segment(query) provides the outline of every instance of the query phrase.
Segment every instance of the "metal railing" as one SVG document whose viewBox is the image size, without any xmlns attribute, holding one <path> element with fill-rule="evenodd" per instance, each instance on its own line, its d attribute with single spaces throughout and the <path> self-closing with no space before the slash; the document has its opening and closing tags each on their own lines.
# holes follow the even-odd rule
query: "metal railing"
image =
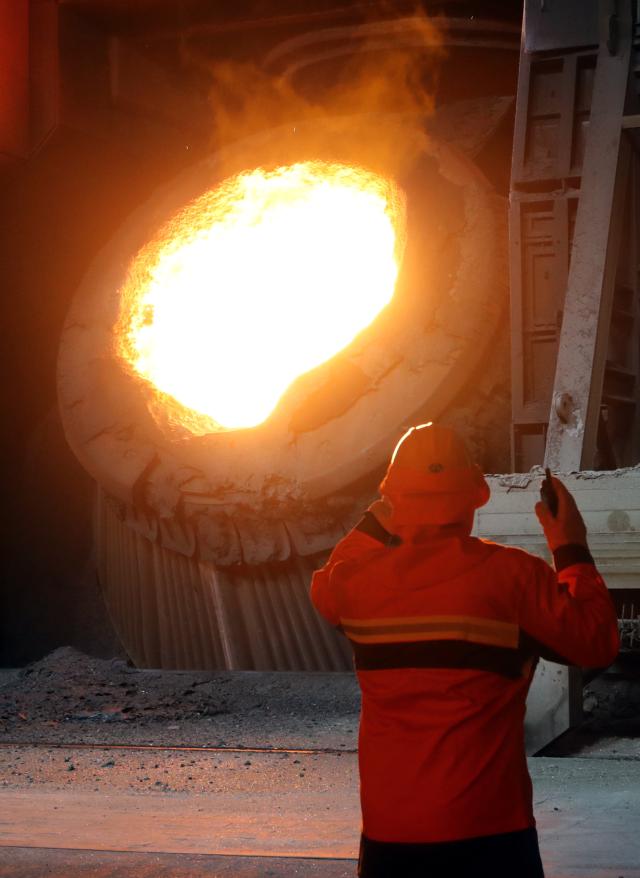
<svg viewBox="0 0 640 878">
<path fill-rule="evenodd" d="M 629 605 L 623 603 L 620 617 L 618 623 L 621 645 L 621 652 L 636 651 L 640 652 L 640 617 L 639 613 L 640 607 L 636 608 L 636 604 L 632 603 Z"/>
</svg>

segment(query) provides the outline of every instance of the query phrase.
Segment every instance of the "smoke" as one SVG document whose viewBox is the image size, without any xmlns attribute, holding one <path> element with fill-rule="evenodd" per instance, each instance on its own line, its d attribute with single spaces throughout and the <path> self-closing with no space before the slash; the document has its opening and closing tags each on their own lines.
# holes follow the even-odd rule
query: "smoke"
<svg viewBox="0 0 640 878">
<path fill-rule="evenodd" d="M 188 60 L 208 76 L 212 124 L 212 149 L 247 139 L 261 132 L 279 130 L 283 138 L 279 148 L 274 142 L 265 152 L 265 146 L 256 147 L 256 159 L 263 163 L 277 162 L 278 149 L 283 161 L 316 153 L 321 158 L 359 160 L 391 173 L 402 171 L 420 149 L 416 132 L 416 119 L 432 114 L 438 77 L 444 53 L 442 33 L 444 20 L 429 18 L 421 8 L 408 17 L 392 17 L 392 8 L 382 3 L 376 6 L 376 17 L 356 26 L 330 28 L 301 34 L 281 44 L 262 61 L 214 61 L 188 49 Z"/>
</svg>

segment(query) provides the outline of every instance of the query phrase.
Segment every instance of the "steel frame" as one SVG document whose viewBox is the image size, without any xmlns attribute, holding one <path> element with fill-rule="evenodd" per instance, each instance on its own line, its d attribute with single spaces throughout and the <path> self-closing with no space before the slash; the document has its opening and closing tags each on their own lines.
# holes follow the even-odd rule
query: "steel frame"
<svg viewBox="0 0 640 878">
<path fill-rule="evenodd" d="M 636 3 L 584 0 L 542 7 L 526 2 L 514 140 L 510 205 L 512 381 L 512 469 L 523 472 L 542 462 L 559 471 L 625 466 L 640 460 L 638 336 L 637 206 L 638 184 L 635 130 L 638 99 L 634 86 L 636 49 Z M 572 14 L 576 24 L 572 31 L 567 24 Z"/>
</svg>

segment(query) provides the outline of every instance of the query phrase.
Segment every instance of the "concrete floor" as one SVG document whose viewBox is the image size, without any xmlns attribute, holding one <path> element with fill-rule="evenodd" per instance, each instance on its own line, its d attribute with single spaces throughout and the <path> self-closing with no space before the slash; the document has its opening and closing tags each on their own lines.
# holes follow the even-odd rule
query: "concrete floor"
<svg viewBox="0 0 640 878">
<path fill-rule="evenodd" d="M 251 876 L 341 878 L 355 873 L 359 825 L 356 754 L 315 753 L 294 757 L 277 754 L 203 754 L 187 759 L 175 753 L 155 753 L 151 765 L 147 753 L 124 751 L 116 755 L 117 765 L 108 766 L 113 754 L 103 750 L 58 750 L 49 754 L 38 747 L 0 750 L 0 878 L 136 876 Z M 530 759 L 536 813 L 547 878 L 640 878 L 640 762 L 593 758 Z M 196 780 L 192 790 L 187 789 L 189 775 Z M 15 774 L 18 763 L 23 773 Z M 157 785 L 156 774 L 164 779 Z"/>
<path fill-rule="evenodd" d="M 353 680 L 347 676 L 232 674 L 223 675 L 161 674 L 87 664 L 82 672 L 65 657 L 19 675 L 3 675 L 0 692 L 0 878 L 201 878 L 259 878 L 344 878 L 355 875 L 359 830 L 356 741 L 357 707 Z M 529 759 L 546 878 L 640 878 L 640 761 L 636 742 L 613 741 L 577 756 Z M 221 747 L 210 751 L 174 749 L 181 744 Z M 264 747 L 284 747 L 281 753 Z"/>
<path fill-rule="evenodd" d="M 552 759 L 537 757 L 528 760 L 534 788 L 534 810 L 537 822 L 543 861 L 547 878 L 637 878 L 640 874 L 640 762 L 592 758 L 578 758 Z"/>
<path fill-rule="evenodd" d="M 33 849 L 0 849 L 8 858 L 4 864 L 0 860 L 0 878 L 84 878 L 353 878 L 355 871 L 353 862 L 285 858 L 235 857 L 159 854 L 136 854 L 116 852 L 69 851 Z"/>
</svg>

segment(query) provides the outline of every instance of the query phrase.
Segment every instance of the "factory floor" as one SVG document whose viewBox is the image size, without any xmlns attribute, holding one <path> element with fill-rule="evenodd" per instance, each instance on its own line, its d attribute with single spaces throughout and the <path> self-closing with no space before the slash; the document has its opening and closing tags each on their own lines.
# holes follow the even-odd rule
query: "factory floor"
<svg viewBox="0 0 640 878">
<path fill-rule="evenodd" d="M 351 675 L 293 674 L 241 674 L 216 676 L 214 692 L 207 694 L 211 674 L 157 675 L 99 663 L 67 653 L 14 675 L 0 674 L 0 878 L 201 878 L 294 878 L 344 878 L 355 875 L 359 827 L 356 748 L 357 692 Z M 533 757 L 528 761 L 534 784 L 534 802 L 547 878 L 640 878 L 640 747 L 637 739 L 602 738 L 576 756 Z"/>
<path fill-rule="evenodd" d="M 186 761 L 194 775 L 217 776 L 209 793 L 159 788 L 130 791 L 130 785 L 148 772 L 174 778 L 175 754 L 156 753 L 151 768 L 146 755 L 130 752 L 116 756 L 117 780 L 101 788 L 95 788 L 95 774 L 113 755 L 99 750 L 60 750 L 48 755 L 29 747 L 1 752 L 3 778 L 16 763 L 32 770 L 44 759 L 49 762 L 48 780 L 16 781 L 0 790 L 0 877 L 5 878 L 140 876 L 250 878 L 254 876 L 340 878 L 355 875 L 359 820 L 355 754 L 313 754 L 294 759 L 280 755 L 202 755 Z M 535 808 L 547 877 L 636 878 L 640 875 L 640 763 L 593 758 L 541 759 L 530 759 L 535 795 Z"/>
</svg>

